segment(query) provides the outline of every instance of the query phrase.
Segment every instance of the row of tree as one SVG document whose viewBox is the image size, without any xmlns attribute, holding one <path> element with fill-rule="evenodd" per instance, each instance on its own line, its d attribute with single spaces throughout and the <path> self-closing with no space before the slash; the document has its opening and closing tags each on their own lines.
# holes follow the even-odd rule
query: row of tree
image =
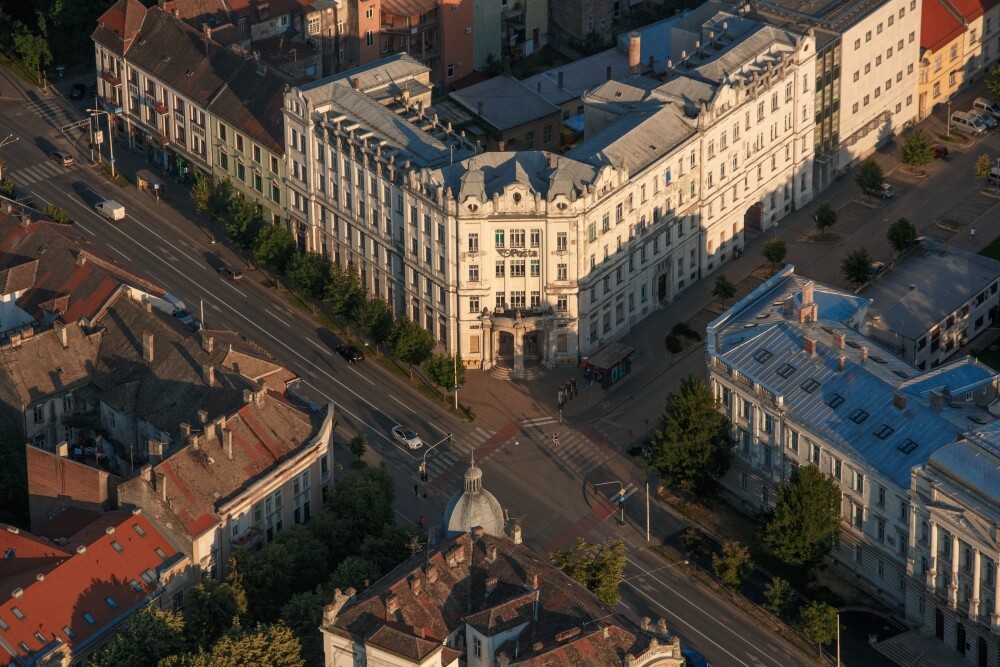
<svg viewBox="0 0 1000 667">
<path fill-rule="evenodd" d="M 19 59 L 27 74 L 38 77 L 52 65 L 71 66 L 93 64 L 93 46 L 90 38 L 91 32 L 99 17 L 113 4 L 112 0 L 34 0 L 33 2 L 5 3 L 0 10 L 0 42 Z"/>
<path fill-rule="evenodd" d="M 286 276 L 295 289 L 308 298 L 327 303 L 334 314 L 358 328 L 377 347 L 388 344 L 397 358 L 411 366 L 425 365 L 426 372 L 434 383 L 447 389 L 464 382 L 464 366 L 457 364 L 457 377 L 454 359 L 449 355 L 434 355 L 436 341 L 431 333 L 408 318 L 395 318 L 392 306 L 385 299 L 367 294 L 355 267 L 341 268 L 319 253 L 300 252 L 293 234 L 283 226 L 266 223 L 258 205 L 236 193 L 230 179 L 211 179 L 198 174 L 189 193 L 197 211 L 208 216 L 212 231 L 221 226 L 231 244 L 249 255 L 257 265 L 269 265 L 280 275 Z"/>
<path fill-rule="evenodd" d="M 363 590 L 422 547 L 418 536 L 395 524 L 393 510 L 394 493 L 392 478 L 384 468 L 363 467 L 336 483 L 323 509 L 304 525 L 294 525 L 279 531 L 265 549 L 254 552 L 240 549 L 229 561 L 225 581 L 205 580 L 188 594 L 184 616 L 151 608 L 134 616 L 92 663 L 97 667 L 124 665 L 193 665 L 197 667 L 268 664 L 281 667 L 318 664 L 323 654 L 319 628 L 324 605 L 330 601 L 334 588 Z"/>
</svg>

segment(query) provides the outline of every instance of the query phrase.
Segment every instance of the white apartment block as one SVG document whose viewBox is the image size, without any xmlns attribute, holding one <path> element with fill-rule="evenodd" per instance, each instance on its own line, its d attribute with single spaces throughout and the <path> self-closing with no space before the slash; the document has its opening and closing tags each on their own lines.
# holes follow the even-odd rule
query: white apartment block
<svg viewBox="0 0 1000 667">
<path fill-rule="evenodd" d="M 812 33 L 816 40 L 815 81 L 810 87 L 815 91 L 815 121 L 814 144 L 816 188 L 824 190 L 841 171 L 856 164 L 917 117 L 918 64 L 920 59 L 920 8 L 918 0 L 862 0 L 850 3 L 829 0 L 813 3 L 802 0 L 759 0 L 745 5 L 750 15 L 773 24 Z"/>
<path fill-rule="evenodd" d="M 798 465 L 815 465 L 839 482 L 842 490 L 841 533 L 828 560 L 888 606 L 911 617 L 914 598 L 907 581 L 908 545 L 912 545 L 910 472 L 976 424 L 994 420 L 986 407 L 993 398 L 975 392 L 996 393 L 997 375 L 970 357 L 924 372 L 890 355 L 856 329 L 864 323 L 870 300 L 802 279 L 788 266 L 709 325 L 707 335 L 709 380 L 722 409 L 734 424 L 734 462 L 722 482 L 727 492 L 753 513 L 773 506 L 777 488 Z"/>
</svg>

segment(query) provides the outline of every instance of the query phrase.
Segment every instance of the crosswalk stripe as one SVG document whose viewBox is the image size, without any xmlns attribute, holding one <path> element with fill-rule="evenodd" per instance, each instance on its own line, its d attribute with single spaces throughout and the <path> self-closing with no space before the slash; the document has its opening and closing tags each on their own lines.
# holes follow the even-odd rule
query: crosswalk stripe
<svg viewBox="0 0 1000 667">
<path fill-rule="evenodd" d="M 20 181 L 22 184 L 29 185 L 46 177 L 44 173 L 37 173 L 33 167 L 27 167 L 16 171 L 11 174 L 14 181 Z"/>
<path fill-rule="evenodd" d="M 550 416 L 541 417 L 526 419 L 521 421 L 521 424 L 525 426 L 538 426 L 556 423 L 557 419 Z"/>
</svg>

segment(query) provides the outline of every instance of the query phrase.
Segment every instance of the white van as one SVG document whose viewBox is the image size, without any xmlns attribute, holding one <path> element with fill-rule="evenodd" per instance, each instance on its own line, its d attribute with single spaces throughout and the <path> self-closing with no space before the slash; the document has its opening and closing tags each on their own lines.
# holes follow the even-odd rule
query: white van
<svg viewBox="0 0 1000 667">
<path fill-rule="evenodd" d="M 1000 187 L 1000 167 L 992 167 L 988 179 L 989 185 L 993 187 Z"/>
<path fill-rule="evenodd" d="M 980 97 L 974 100 L 972 110 L 982 115 L 988 115 L 996 119 L 1000 120 L 1000 106 L 993 102 L 985 98 Z"/>
<path fill-rule="evenodd" d="M 115 221 L 125 219 L 125 207 L 119 203 L 113 200 L 105 200 L 95 204 L 95 210 L 102 215 L 109 219 Z"/>
<path fill-rule="evenodd" d="M 966 112 L 956 111 L 951 115 L 951 125 L 958 130 L 969 134 L 980 135 L 986 133 L 987 128 L 984 122 L 978 117 Z"/>
</svg>

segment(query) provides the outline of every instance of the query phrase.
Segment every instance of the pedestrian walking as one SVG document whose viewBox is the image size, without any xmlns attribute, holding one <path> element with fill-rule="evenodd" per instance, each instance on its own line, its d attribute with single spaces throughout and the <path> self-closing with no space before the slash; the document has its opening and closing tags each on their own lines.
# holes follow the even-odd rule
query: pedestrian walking
<svg viewBox="0 0 1000 667">
<path fill-rule="evenodd" d="M 419 496 L 419 486 L 418 484 L 414 484 L 414 493 L 415 497 L 418 496 Z"/>
<path fill-rule="evenodd" d="M 423 515 L 421 515 L 418 520 L 418 526 L 421 530 L 424 528 L 425 524 L 425 520 Z"/>
<path fill-rule="evenodd" d="M 971 227 L 970 230 L 970 241 L 974 240 L 975 234 L 976 236 L 976 231 L 975 227 Z"/>
</svg>

